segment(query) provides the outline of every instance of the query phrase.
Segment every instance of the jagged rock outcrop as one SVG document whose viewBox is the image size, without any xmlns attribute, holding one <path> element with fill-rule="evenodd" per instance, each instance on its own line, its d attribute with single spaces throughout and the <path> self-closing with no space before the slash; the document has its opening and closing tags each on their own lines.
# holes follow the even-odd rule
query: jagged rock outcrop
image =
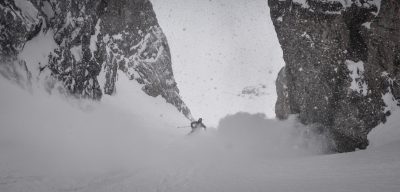
<svg viewBox="0 0 400 192">
<path fill-rule="evenodd" d="M 333 0 L 268 0 L 272 20 L 283 51 L 283 57 L 286 65 L 279 74 L 277 81 L 278 100 L 276 106 L 276 114 L 278 118 L 285 119 L 290 114 L 298 114 L 299 121 L 312 127 L 320 133 L 328 134 L 333 140 L 330 150 L 342 152 L 364 149 L 368 146 L 367 134 L 380 123 L 384 123 L 390 112 L 392 106 L 396 106 L 400 98 L 400 0 L 349 0 L 345 1 Z"/>
<path fill-rule="evenodd" d="M 0 71 L 7 79 L 17 79 L 15 74 L 10 76 L 10 70 L 14 71 L 16 65 L 25 65 L 27 79 L 34 81 L 46 80 L 46 89 L 54 89 L 59 82 L 68 93 L 78 97 L 89 98 L 98 100 L 105 94 L 112 95 L 116 90 L 115 86 L 119 73 L 127 75 L 130 80 L 134 80 L 143 85 L 143 91 L 152 96 L 162 96 L 167 102 L 172 104 L 187 117 L 191 118 L 190 111 L 180 97 L 178 88 L 173 75 L 170 52 L 167 40 L 158 23 L 151 4 L 148 0 L 8 0 L 0 1 L 0 52 L 1 60 Z M 25 73 L 17 72 L 21 75 Z"/>
</svg>

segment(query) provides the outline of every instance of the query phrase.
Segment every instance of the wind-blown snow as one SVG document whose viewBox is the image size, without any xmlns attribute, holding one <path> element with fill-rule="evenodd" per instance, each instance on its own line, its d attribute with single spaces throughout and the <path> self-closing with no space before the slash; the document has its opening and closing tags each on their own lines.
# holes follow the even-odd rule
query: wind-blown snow
<svg viewBox="0 0 400 192">
<path fill-rule="evenodd" d="M 388 120 L 388 124 L 376 129 L 376 134 L 371 135 L 373 149 L 352 153 L 319 156 L 314 154 L 323 142 L 317 138 L 309 140 L 299 136 L 298 128 L 303 128 L 292 120 L 285 122 L 265 119 L 263 115 L 252 115 L 244 112 L 221 119 L 218 130 L 210 128 L 205 131 L 200 131 L 187 137 L 188 129 L 175 127 L 189 124 L 187 120 L 172 106 L 168 104 L 161 98 L 153 98 L 146 95 L 140 90 L 140 86 L 129 80 L 123 75 L 119 75 L 118 91 L 114 97 L 106 96 L 101 103 L 60 99 L 58 95 L 51 96 L 38 92 L 30 94 L 0 78 L 0 107 L 0 180 L 0 192 L 19 191 L 39 192 L 70 191 L 84 192 L 121 191 L 169 191 L 173 192 L 210 191 L 296 191 L 300 192 L 341 191 L 398 191 L 400 187 L 400 152 L 399 131 L 396 121 L 398 115 Z M 383 141 L 383 134 L 390 138 Z"/>
<path fill-rule="evenodd" d="M 185 100 L 193 110 L 196 116 L 203 116 L 207 125 L 218 124 L 218 129 L 210 128 L 206 131 L 200 130 L 189 136 L 190 128 L 176 128 L 190 124 L 177 109 L 160 97 L 155 98 L 147 96 L 135 81 L 131 81 L 123 74 L 118 74 L 117 91 L 113 96 L 104 95 L 101 102 L 82 100 L 78 101 L 58 94 L 52 95 L 33 89 L 33 94 L 25 91 L 0 77 L 0 192 L 21 191 L 38 192 L 71 191 L 82 192 L 155 191 L 186 192 L 205 191 L 294 191 L 298 192 L 375 191 L 400 191 L 400 131 L 397 120 L 400 113 L 394 110 L 396 103 L 390 103 L 391 94 L 384 95 L 383 99 L 392 113 L 386 124 L 377 126 L 369 136 L 371 147 L 366 150 L 352 153 L 328 155 L 318 155 L 327 143 L 328 138 L 311 134 L 292 117 L 287 121 L 268 120 L 263 114 L 252 114 L 238 111 L 273 113 L 273 105 L 276 99 L 274 84 L 277 72 L 283 64 L 281 53 L 269 16 L 265 1 L 237 1 L 237 6 L 225 0 L 199 1 L 172 1 L 155 3 L 156 13 L 164 15 L 158 17 L 171 46 L 175 74 Z M 47 63 L 47 56 L 56 46 L 50 30 L 47 34 L 42 33 L 27 43 L 19 57 L 24 60 L 35 78 L 39 72 L 38 63 Z M 245 100 L 234 95 L 247 87 L 260 84 L 265 85 L 265 95 L 257 100 Z M 362 79 L 363 63 L 348 62 L 355 90 L 365 95 L 364 87 L 356 87 Z M 96 24 L 96 33 L 91 39 L 91 51 L 95 49 L 98 28 Z M 104 70 L 99 77 L 100 86 L 104 86 Z M 105 36 L 102 41 L 109 41 L 111 37 Z M 106 47 L 108 53 L 111 47 Z"/>
<path fill-rule="evenodd" d="M 160 25 L 167 38 L 171 53 L 174 76 L 183 99 L 190 109 L 195 118 L 202 117 L 207 125 L 217 126 L 219 119 L 229 114 L 234 114 L 241 111 L 252 113 L 264 113 L 270 118 L 275 118 L 274 107 L 276 101 L 275 80 L 280 69 L 284 66 L 283 56 L 269 12 L 269 8 L 266 0 L 245 1 L 241 0 L 167 0 L 151 0 Z M 266 84 L 266 94 L 251 98 L 237 96 L 246 87 L 255 86 L 259 84 Z"/>
</svg>

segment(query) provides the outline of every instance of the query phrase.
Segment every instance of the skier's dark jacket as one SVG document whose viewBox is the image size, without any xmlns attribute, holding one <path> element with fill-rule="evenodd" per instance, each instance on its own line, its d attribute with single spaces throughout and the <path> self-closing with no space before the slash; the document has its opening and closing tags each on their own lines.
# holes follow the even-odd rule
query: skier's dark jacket
<svg viewBox="0 0 400 192">
<path fill-rule="evenodd" d="M 206 129 L 206 127 L 202 122 L 202 118 L 201 119 L 200 117 L 198 121 L 195 121 L 191 123 L 191 128 L 194 129 L 200 126 L 200 127 L 204 127 L 202 128 Z"/>
</svg>

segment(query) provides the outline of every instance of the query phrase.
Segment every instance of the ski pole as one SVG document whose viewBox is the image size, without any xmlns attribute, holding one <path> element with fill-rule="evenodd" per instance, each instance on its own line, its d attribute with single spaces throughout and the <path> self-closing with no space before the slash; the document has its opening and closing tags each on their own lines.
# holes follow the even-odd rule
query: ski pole
<svg viewBox="0 0 400 192">
<path fill-rule="evenodd" d="M 189 128 L 191 126 L 179 126 L 176 128 Z"/>
<path fill-rule="evenodd" d="M 239 97 L 241 95 L 239 93 L 237 94 L 225 91 L 223 91 L 223 93 L 228 94 L 230 95 Z"/>
</svg>

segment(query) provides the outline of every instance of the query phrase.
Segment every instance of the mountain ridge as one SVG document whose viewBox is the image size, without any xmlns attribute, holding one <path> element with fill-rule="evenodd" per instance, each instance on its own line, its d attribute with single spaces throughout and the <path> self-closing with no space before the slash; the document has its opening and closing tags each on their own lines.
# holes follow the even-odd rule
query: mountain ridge
<svg viewBox="0 0 400 192">
<path fill-rule="evenodd" d="M 0 25 L 1 29 L 0 46 L 1 64 L 0 73 L 7 78 L 25 85 L 40 82 L 47 91 L 58 89 L 76 97 L 100 100 L 103 94 L 113 95 L 116 91 L 115 83 L 118 79 L 118 71 L 123 72 L 130 80 L 134 80 L 142 85 L 142 89 L 147 95 L 155 97 L 160 95 L 169 103 L 173 105 L 189 119 L 192 119 L 190 111 L 179 95 L 179 91 L 173 75 L 170 51 L 167 40 L 158 23 L 150 1 L 144 0 L 130 1 L 126 0 L 116 1 L 104 0 L 100 1 L 90 0 L 81 1 L 73 0 L 64 1 L 42 0 L 7 0 L 0 3 Z M 19 82 L 22 77 L 29 83 Z M 36 40 L 35 44 L 29 45 L 32 40 Z"/>
</svg>

